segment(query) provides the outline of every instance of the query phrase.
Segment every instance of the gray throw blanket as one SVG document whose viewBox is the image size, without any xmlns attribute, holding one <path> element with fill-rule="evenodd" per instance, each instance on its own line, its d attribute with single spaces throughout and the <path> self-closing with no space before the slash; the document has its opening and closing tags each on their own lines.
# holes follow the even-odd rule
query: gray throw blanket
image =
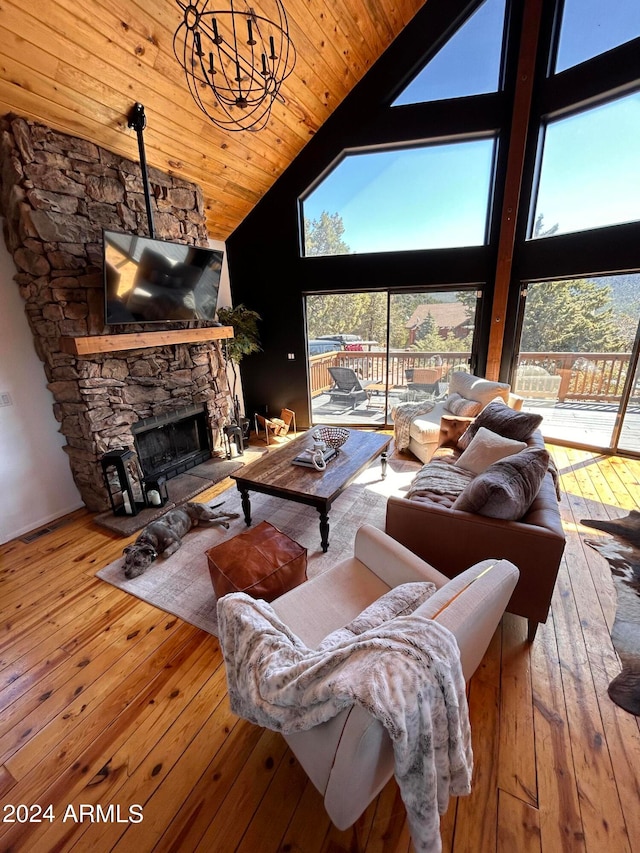
<svg viewBox="0 0 640 853">
<path fill-rule="evenodd" d="M 439 853 L 441 847 L 439 816 L 446 811 L 450 796 L 469 794 L 473 762 L 465 685 L 456 640 L 449 630 L 429 619 L 412 613 L 398 616 L 358 634 L 336 632 L 337 645 L 332 646 L 325 640 L 319 650 L 308 649 L 279 619 L 269 604 L 240 593 L 226 595 L 218 601 L 219 635 L 225 661 L 231 709 L 238 715 L 259 725 L 286 734 L 307 730 L 334 717 L 347 707 L 361 705 L 384 726 L 393 743 L 396 777 L 407 812 L 414 844 L 418 853 Z"/>
<path fill-rule="evenodd" d="M 413 402 L 401 403 L 393 410 L 395 447 L 400 451 L 404 451 L 409 447 L 411 422 L 415 417 L 430 412 L 434 407 L 435 403 L 432 401 L 423 401 L 419 402 Z"/>
</svg>

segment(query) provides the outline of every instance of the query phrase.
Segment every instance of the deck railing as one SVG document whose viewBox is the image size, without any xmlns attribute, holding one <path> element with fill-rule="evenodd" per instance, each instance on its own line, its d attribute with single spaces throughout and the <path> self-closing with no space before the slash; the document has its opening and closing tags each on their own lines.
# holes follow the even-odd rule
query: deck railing
<svg viewBox="0 0 640 853">
<path fill-rule="evenodd" d="M 334 351 L 310 357 L 310 379 L 312 398 L 326 392 L 333 384 L 327 368 L 336 366 L 352 368 L 362 382 L 386 383 L 388 377 L 389 387 L 407 386 L 406 370 L 413 368 L 424 368 L 443 365 L 443 376 L 454 370 L 468 369 L 470 353 L 466 352 L 439 353 L 435 352 L 410 352 L 392 349 L 389 353 L 387 374 L 387 353 L 379 351 L 370 352 L 360 351 Z"/>
<path fill-rule="evenodd" d="M 628 353 L 558 352 L 520 352 L 518 361 L 519 371 L 514 388 L 526 397 L 529 390 L 532 396 L 546 396 L 550 399 L 614 402 L 620 399 L 627 376 L 630 357 Z M 311 395 L 315 397 L 327 391 L 333 384 L 328 368 L 334 366 L 352 367 L 362 382 L 388 383 L 389 387 L 407 386 L 406 369 L 442 366 L 444 378 L 454 370 L 469 370 L 470 352 L 410 352 L 392 349 L 388 354 L 380 351 L 334 351 L 310 357 L 310 373 Z M 548 379 L 536 382 L 527 375 L 526 367 L 542 368 Z"/>
<path fill-rule="evenodd" d="M 561 352 L 520 352 L 519 357 L 519 366 L 528 366 L 533 365 L 544 368 L 549 375 L 561 377 L 555 396 L 562 402 L 566 400 L 612 402 L 617 402 L 621 397 L 627 377 L 630 359 L 629 353 Z"/>
</svg>

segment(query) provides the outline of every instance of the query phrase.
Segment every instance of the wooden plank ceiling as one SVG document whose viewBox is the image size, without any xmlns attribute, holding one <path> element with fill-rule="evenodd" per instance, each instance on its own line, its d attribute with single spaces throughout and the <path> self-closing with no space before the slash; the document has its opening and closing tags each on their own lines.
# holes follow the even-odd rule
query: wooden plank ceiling
<svg viewBox="0 0 640 853">
<path fill-rule="evenodd" d="M 144 104 L 147 120 L 144 136 L 148 164 L 198 183 L 204 191 L 210 237 L 225 240 L 358 81 L 423 4 L 425 0 L 284 0 L 298 57 L 296 68 L 282 88 L 285 103 L 275 103 L 268 128 L 258 133 L 221 131 L 199 111 L 188 90 L 184 75 L 173 54 L 173 35 L 183 15 L 173 0 L 4 0 L 0 4 L 0 114 L 15 113 L 38 121 L 63 132 L 87 139 L 123 156 L 138 160 L 137 137 L 127 126 L 127 115 L 136 100 Z"/>
</svg>

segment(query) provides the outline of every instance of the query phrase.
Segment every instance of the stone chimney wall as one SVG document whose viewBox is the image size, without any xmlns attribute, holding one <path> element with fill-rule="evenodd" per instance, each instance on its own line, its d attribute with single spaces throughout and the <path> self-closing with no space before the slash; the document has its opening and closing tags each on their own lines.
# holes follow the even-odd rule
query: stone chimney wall
<svg viewBox="0 0 640 853">
<path fill-rule="evenodd" d="M 131 423 L 197 403 L 205 405 L 214 443 L 223 424 L 228 423 L 231 401 L 220 342 L 172 345 L 78 357 L 61 352 L 59 336 L 79 336 L 190 327 L 186 324 L 105 327 L 103 317 L 102 228 L 149 236 L 140 166 L 82 139 L 71 137 L 19 117 L 7 116 L 0 121 L 0 209 L 5 219 L 5 239 L 18 270 L 15 280 L 25 301 L 25 310 L 55 403 L 54 412 L 67 443 L 65 447 L 75 482 L 87 507 L 95 511 L 109 509 L 108 497 L 102 481 L 100 458 L 106 450 L 134 446 Z M 149 169 L 156 237 L 200 246 L 208 246 L 202 191 L 198 185 Z"/>
</svg>

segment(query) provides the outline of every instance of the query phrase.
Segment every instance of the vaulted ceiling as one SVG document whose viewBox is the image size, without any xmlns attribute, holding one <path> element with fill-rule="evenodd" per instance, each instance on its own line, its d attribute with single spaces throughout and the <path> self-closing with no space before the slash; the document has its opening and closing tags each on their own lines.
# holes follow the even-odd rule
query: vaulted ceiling
<svg viewBox="0 0 640 853">
<path fill-rule="evenodd" d="M 0 114 L 14 112 L 92 142 L 137 161 L 138 147 L 136 132 L 127 126 L 127 116 L 135 101 L 144 104 L 147 121 L 144 137 L 148 165 L 199 183 L 204 192 L 210 237 L 224 240 L 237 226 L 426 0 L 284 0 L 298 57 L 295 69 L 282 88 L 285 103 L 275 102 L 268 128 L 258 133 L 221 131 L 199 111 L 188 90 L 184 75 L 173 54 L 173 36 L 183 14 L 174 0 L 4 0 L 0 4 Z"/>
</svg>

